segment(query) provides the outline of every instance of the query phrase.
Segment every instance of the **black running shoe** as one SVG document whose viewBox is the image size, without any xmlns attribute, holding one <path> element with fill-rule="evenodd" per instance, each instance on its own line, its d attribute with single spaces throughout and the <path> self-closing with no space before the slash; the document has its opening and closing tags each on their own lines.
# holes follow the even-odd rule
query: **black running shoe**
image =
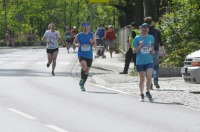
<svg viewBox="0 0 200 132">
<path fill-rule="evenodd" d="M 52 75 L 55 76 L 54 70 L 53 72 L 52 70 Z"/>
<path fill-rule="evenodd" d="M 126 72 L 121 72 L 118 74 L 129 74 Z"/>
<path fill-rule="evenodd" d="M 154 83 L 154 84 L 158 90 L 160 87 L 160 85 L 158 83 Z"/>
<path fill-rule="evenodd" d="M 85 91 L 84 83 L 84 79 L 81 79 L 79 83 L 81 91 Z"/>
<path fill-rule="evenodd" d="M 139 98 L 140 103 L 141 102 L 144 102 L 144 94 L 141 94 Z"/>
<path fill-rule="evenodd" d="M 47 67 L 51 66 L 49 65 L 51 64 L 47 63 Z"/>
<path fill-rule="evenodd" d="M 148 101 L 153 102 L 154 101 L 150 93 L 151 92 L 146 92 L 146 97 L 150 100 Z"/>
</svg>

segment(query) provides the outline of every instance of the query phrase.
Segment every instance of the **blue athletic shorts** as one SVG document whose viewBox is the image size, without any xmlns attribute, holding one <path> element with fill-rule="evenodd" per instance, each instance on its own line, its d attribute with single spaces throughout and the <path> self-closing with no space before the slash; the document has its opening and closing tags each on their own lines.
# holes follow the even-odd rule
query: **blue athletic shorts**
<svg viewBox="0 0 200 132">
<path fill-rule="evenodd" d="M 137 66 L 137 72 L 145 71 L 150 68 L 153 69 L 154 66 L 153 63 L 148 63 L 150 64 L 138 65 Z"/>
</svg>

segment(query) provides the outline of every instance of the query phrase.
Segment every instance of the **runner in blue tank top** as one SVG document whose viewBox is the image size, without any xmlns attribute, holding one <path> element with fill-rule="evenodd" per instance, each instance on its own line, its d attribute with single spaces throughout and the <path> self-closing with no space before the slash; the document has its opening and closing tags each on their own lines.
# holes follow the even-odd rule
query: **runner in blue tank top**
<svg viewBox="0 0 200 132">
<path fill-rule="evenodd" d="M 86 22 L 85 22 L 82 24 L 83 32 L 80 33 L 76 35 L 76 36 L 73 43 L 74 43 L 75 46 L 79 47 L 78 51 L 78 55 L 79 61 L 81 65 L 82 69 L 81 70 L 81 79 L 79 83 L 80 87 L 82 91 L 85 91 L 85 89 L 84 85 L 88 77 L 90 68 L 92 64 L 93 58 L 93 47 L 96 48 L 97 46 L 95 36 L 91 31 L 90 33 L 89 24 Z"/>
<path fill-rule="evenodd" d="M 137 71 L 138 71 L 140 78 L 139 86 L 141 95 L 140 97 L 140 101 L 144 101 L 144 86 L 145 76 L 147 81 L 146 84 L 146 96 L 149 100 L 151 103 L 153 100 L 153 99 L 150 93 L 150 89 L 152 80 L 153 68 L 153 58 L 152 54 L 154 54 L 155 53 L 154 48 L 154 38 L 152 35 L 148 34 L 149 30 L 149 25 L 146 23 L 144 23 L 140 26 L 141 30 L 141 34 L 135 37 L 133 45 L 133 52 L 136 53 L 137 53 L 136 58 Z"/>
</svg>

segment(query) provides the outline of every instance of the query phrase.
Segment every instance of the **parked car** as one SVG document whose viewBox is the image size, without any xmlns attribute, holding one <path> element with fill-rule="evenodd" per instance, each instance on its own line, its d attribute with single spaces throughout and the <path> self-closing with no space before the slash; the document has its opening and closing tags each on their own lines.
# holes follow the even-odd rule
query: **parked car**
<svg viewBox="0 0 200 132">
<path fill-rule="evenodd" d="M 199 83 L 200 85 L 200 50 L 197 50 L 197 51 L 190 53 L 192 54 L 187 55 L 184 62 L 184 66 L 181 69 L 181 73 L 185 81 L 186 82 L 195 83 Z"/>
</svg>

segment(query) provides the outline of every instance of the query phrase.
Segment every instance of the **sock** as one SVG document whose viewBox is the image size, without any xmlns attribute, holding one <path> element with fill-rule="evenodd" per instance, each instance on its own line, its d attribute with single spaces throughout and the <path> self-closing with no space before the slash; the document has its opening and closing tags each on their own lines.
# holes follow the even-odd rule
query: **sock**
<svg viewBox="0 0 200 132">
<path fill-rule="evenodd" d="M 81 68 L 81 79 L 85 80 L 84 81 L 84 83 L 85 83 L 88 77 L 88 74 L 85 74 L 85 70 L 84 72 Z"/>
</svg>

